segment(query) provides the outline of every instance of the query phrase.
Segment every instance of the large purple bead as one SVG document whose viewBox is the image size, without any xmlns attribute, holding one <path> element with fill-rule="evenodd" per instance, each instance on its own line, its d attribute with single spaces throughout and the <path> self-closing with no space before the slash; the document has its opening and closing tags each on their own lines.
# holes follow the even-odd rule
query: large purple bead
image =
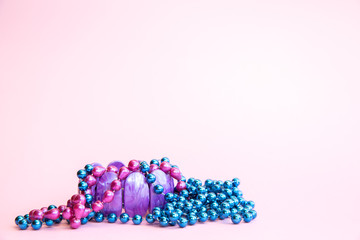
<svg viewBox="0 0 360 240">
<path fill-rule="evenodd" d="M 163 207 L 165 203 L 164 195 L 155 193 L 153 188 L 158 184 L 162 185 L 164 189 L 163 193 L 165 194 L 169 192 L 173 193 L 174 191 L 174 185 L 173 180 L 169 174 L 165 174 L 162 170 L 155 170 L 151 173 L 154 174 L 156 178 L 156 180 L 154 183 L 150 184 L 150 210 L 151 212 L 154 207 Z"/>
<path fill-rule="evenodd" d="M 120 161 L 114 161 L 110 163 L 109 162 L 108 167 L 110 166 L 114 166 L 119 170 L 122 166 L 126 166 Z"/>
<path fill-rule="evenodd" d="M 93 197 L 94 200 L 96 197 L 96 185 L 98 184 L 96 184 L 90 188 L 92 193 L 91 194 Z M 99 163 L 95 162 L 91 164 L 93 167 L 99 166 L 103 166 Z M 98 181 L 98 178 L 97 179 Z"/>
<path fill-rule="evenodd" d="M 117 179 L 117 174 L 112 172 L 105 172 L 100 178 L 98 183 L 97 184 L 96 190 L 95 201 L 100 200 L 102 201 L 103 197 L 104 194 L 106 190 L 111 190 L 110 185 L 113 180 Z M 109 203 L 104 203 L 104 207 L 102 211 L 104 215 L 108 215 L 110 213 L 115 213 L 118 217 L 121 213 L 122 209 L 122 190 L 120 190 L 115 192 L 114 199 Z"/>
<path fill-rule="evenodd" d="M 131 217 L 137 214 L 144 216 L 148 210 L 149 204 L 149 187 L 143 174 L 139 172 L 133 172 L 127 177 L 125 181 L 124 194 L 124 204 L 125 212 Z"/>
</svg>

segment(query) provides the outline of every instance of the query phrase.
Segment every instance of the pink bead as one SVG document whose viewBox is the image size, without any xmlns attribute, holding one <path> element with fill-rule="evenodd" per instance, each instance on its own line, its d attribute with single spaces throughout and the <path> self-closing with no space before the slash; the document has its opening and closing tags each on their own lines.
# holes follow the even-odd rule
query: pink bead
<svg viewBox="0 0 360 240">
<path fill-rule="evenodd" d="M 73 216 L 73 212 L 71 208 L 69 207 L 67 207 L 62 213 L 63 218 L 65 219 L 69 219 Z"/>
<path fill-rule="evenodd" d="M 106 169 L 104 167 L 100 166 L 97 166 L 93 168 L 92 172 L 95 177 L 99 177 L 103 175 L 105 173 Z"/>
<path fill-rule="evenodd" d="M 29 215 L 29 218 L 32 220 L 42 220 L 43 218 L 44 213 L 40 210 L 37 209 L 33 211 L 32 216 Z"/>
<path fill-rule="evenodd" d="M 85 206 L 83 204 L 79 203 L 78 203 L 76 204 L 75 204 L 73 208 L 74 214 L 75 217 L 80 219 L 82 216 L 85 210 Z"/>
<path fill-rule="evenodd" d="M 71 198 L 71 203 L 74 205 L 78 203 L 80 203 L 84 205 L 86 203 L 86 199 L 84 195 L 82 194 L 74 194 Z"/>
<path fill-rule="evenodd" d="M 122 180 L 126 179 L 129 174 L 131 173 L 129 169 L 126 167 L 124 166 L 119 169 L 119 173 L 118 176 L 120 180 Z"/>
<path fill-rule="evenodd" d="M 166 162 L 162 162 L 160 166 L 160 168 L 163 172 L 168 173 L 170 171 L 171 167 L 170 163 Z"/>
<path fill-rule="evenodd" d="M 70 199 L 67 201 L 67 205 L 65 206 L 69 207 L 73 207 L 71 206 L 73 205 Z"/>
<path fill-rule="evenodd" d="M 74 229 L 80 228 L 78 227 L 82 224 L 81 223 L 80 219 L 79 219 L 75 217 L 71 217 L 69 220 L 70 224 L 70 227 Z"/>
<path fill-rule="evenodd" d="M 111 165 L 107 167 L 107 172 L 112 172 L 117 173 L 118 172 L 118 168 L 115 166 Z"/>
<path fill-rule="evenodd" d="M 103 198 L 103 202 L 105 203 L 109 203 L 110 202 L 114 199 L 114 192 L 110 190 L 106 190 L 108 191 L 105 191 Z"/>
<path fill-rule="evenodd" d="M 159 169 L 159 166 L 155 164 L 150 164 L 150 168 L 149 171 L 150 173 L 154 171 L 155 170 Z"/>
<path fill-rule="evenodd" d="M 171 167 L 170 173 L 171 177 L 175 178 L 177 180 L 181 180 L 182 177 L 181 174 L 180 170 L 177 168 L 173 167 L 172 169 Z"/>
<path fill-rule="evenodd" d="M 140 166 L 140 164 L 138 160 L 131 160 L 128 164 L 128 169 L 132 171 L 136 171 L 139 170 Z"/>
<path fill-rule="evenodd" d="M 46 207 L 42 207 L 40 210 L 44 213 L 48 210 Z"/>
<path fill-rule="evenodd" d="M 85 208 L 85 210 L 82 216 L 82 218 L 84 218 L 88 216 L 90 212 L 91 212 L 93 211 L 89 208 Z"/>
<path fill-rule="evenodd" d="M 85 194 L 89 194 L 92 195 L 92 190 L 93 189 L 89 188 L 87 190 L 86 188 Z"/>
<path fill-rule="evenodd" d="M 176 186 L 176 190 L 179 192 L 185 189 L 186 189 L 186 183 L 182 181 L 179 181 Z"/>
<path fill-rule="evenodd" d="M 66 208 L 66 206 L 64 205 L 60 205 L 58 208 L 60 212 L 63 212 Z"/>
<path fill-rule="evenodd" d="M 98 200 L 92 204 L 92 209 L 96 212 L 100 211 L 104 208 L 103 203 L 99 200 Z"/>
<path fill-rule="evenodd" d="M 97 181 L 95 177 L 92 175 L 87 175 L 84 180 L 88 185 L 88 187 L 91 187 L 95 185 Z"/>
<path fill-rule="evenodd" d="M 118 191 L 120 190 L 122 186 L 121 181 L 116 179 L 117 180 L 112 181 L 110 187 L 111 185 L 111 190 Z"/>
<path fill-rule="evenodd" d="M 55 220 L 59 218 L 60 216 L 60 210 L 58 208 L 55 208 L 51 209 L 45 212 L 44 214 L 44 218 L 46 218 L 51 220 Z"/>
</svg>

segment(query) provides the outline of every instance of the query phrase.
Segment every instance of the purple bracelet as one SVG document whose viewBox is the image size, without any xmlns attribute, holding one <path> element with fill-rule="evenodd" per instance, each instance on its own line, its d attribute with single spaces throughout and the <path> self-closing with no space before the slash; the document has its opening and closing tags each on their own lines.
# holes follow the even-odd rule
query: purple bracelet
<svg viewBox="0 0 360 240">
<path fill-rule="evenodd" d="M 120 161 L 111 162 L 106 168 L 97 163 L 88 164 L 77 172 L 79 180 L 78 186 L 79 192 L 71 197 L 65 205 L 45 207 L 33 210 L 23 216 L 19 215 L 15 218 L 15 222 L 21 230 L 27 229 L 30 224 L 34 230 L 40 229 L 44 223 L 49 227 L 59 223 L 64 219 L 75 229 L 89 221 L 103 222 L 106 216 L 108 222 L 113 223 L 119 219 L 123 224 L 131 220 L 137 225 L 141 223 L 144 215 L 148 223 L 159 222 L 159 226 L 173 226 L 178 225 L 183 228 L 188 225 L 193 225 L 197 222 L 214 221 L 218 219 L 223 220 L 229 218 L 236 225 L 243 220 L 248 223 L 257 217 L 257 213 L 254 209 L 255 203 L 244 199 L 242 193 L 238 188 L 240 181 L 236 177 L 232 181 L 206 180 L 204 184 L 198 179 L 190 178 L 186 180 L 176 165 L 171 165 L 169 159 L 165 157 L 160 160 L 154 159 L 150 161 L 150 166 L 146 161 L 131 160 L 127 167 Z M 175 188 L 173 179 L 178 180 Z"/>
</svg>

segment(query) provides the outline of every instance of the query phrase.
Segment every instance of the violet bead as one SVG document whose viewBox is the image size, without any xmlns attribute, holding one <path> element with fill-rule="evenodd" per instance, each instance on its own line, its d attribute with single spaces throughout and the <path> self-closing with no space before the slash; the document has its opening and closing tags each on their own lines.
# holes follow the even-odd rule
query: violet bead
<svg viewBox="0 0 360 240">
<path fill-rule="evenodd" d="M 158 184 L 162 185 L 164 189 L 163 193 L 165 194 L 171 192 L 172 194 L 174 189 L 173 184 L 173 180 L 169 175 L 165 174 L 162 170 L 159 169 L 152 172 L 152 174 L 154 174 L 156 178 L 155 182 L 151 184 L 150 185 L 149 194 L 150 192 L 150 210 L 151 212 L 154 207 L 158 207 L 162 208 L 164 206 L 165 202 L 164 195 L 160 194 L 156 194 L 154 191 L 154 187 Z"/>
<path fill-rule="evenodd" d="M 127 178 L 125 182 L 124 191 L 124 207 L 126 212 L 130 217 L 134 217 L 136 214 L 143 216 L 145 215 L 148 209 L 149 205 L 149 187 L 143 174 L 135 172 L 130 174 Z"/>
</svg>

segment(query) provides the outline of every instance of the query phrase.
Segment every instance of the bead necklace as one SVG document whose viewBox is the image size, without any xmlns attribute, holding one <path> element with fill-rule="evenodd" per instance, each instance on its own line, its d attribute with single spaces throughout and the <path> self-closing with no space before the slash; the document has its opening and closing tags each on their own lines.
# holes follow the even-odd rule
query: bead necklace
<svg viewBox="0 0 360 240">
<path fill-rule="evenodd" d="M 41 229 L 43 223 L 49 227 L 60 223 L 64 218 L 72 229 L 76 229 L 90 221 L 103 222 L 106 216 L 108 223 L 114 223 L 119 219 L 123 224 L 131 220 L 136 225 L 141 224 L 144 215 L 149 225 L 158 221 L 161 227 L 177 225 L 182 228 L 199 222 L 214 221 L 218 219 L 223 220 L 229 217 L 234 224 L 238 224 L 243 220 L 248 223 L 257 217 L 257 213 L 254 209 L 255 203 L 244 199 L 242 192 L 238 187 L 240 183 L 239 179 L 235 178 L 231 181 L 207 180 L 202 184 L 201 180 L 193 178 L 186 179 L 181 173 L 177 166 L 171 164 L 168 158 L 164 157 L 160 160 L 154 159 L 150 161 L 150 166 L 146 161 L 131 160 L 127 167 L 119 161 L 112 162 L 106 168 L 97 163 L 88 164 L 77 172 L 79 180 L 78 186 L 79 192 L 75 194 L 68 200 L 66 205 L 44 207 L 40 209 L 31 210 L 28 214 L 17 216 L 15 222 L 21 230 L 27 229 L 29 225 L 35 230 Z M 174 188 L 173 179 L 178 181 Z"/>
</svg>

